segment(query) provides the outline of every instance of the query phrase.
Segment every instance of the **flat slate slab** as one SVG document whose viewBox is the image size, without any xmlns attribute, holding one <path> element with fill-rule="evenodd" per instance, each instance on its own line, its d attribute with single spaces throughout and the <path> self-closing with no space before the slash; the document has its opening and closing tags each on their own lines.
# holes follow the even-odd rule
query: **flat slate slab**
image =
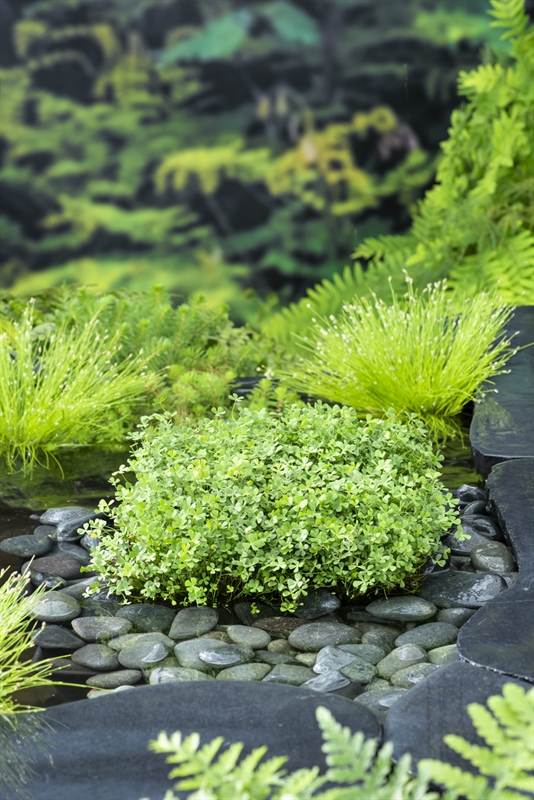
<svg viewBox="0 0 534 800">
<path fill-rule="evenodd" d="M 135 800 L 147 796 L 155 800 L 163 796 L 172 783 L 166 778 L 172 767 L 165 763 L 165 756 L 147 751 L 148 743 L 163 730 L 170 734 L 178 729 L 185 735 L 195 731 L 199 732 L 203 744 L 222 734 L 227 744 L 240 741 L 245 742 L 244 755 L 260 745 L 268 745 L 270 755 L 288 755 L 287 770 L 319 765 L 323 772 L 326 768 L 321 748 L 322 736 L 315 718 L 317 706 L 326 706 L 341 724 L 372 738 L 381 738 L 380 725 L 371 711 L 342 697 L 335 697 L 293 687 L 236 681 L 217 680 L 145 686 L 87 701 L 74 702 L 38 713 L 40 718 L 52 726 L 49 743 L 54 765 L 43 754 L 33 766 L 37 778 L 26 787 L 35 800 L 96 800 Z M 176 795 L 185 799 L 190 790 Z"/>
<path fill-rule="evenodd" d="M 514 554 L 518 565 L 519 575 L 513 587 L 494 598 L 474 614 L 460 630 L 458 641 L 459 652 L 462 659 L 512 676 L 534 682 L 534 459 L 519 459 L 495 465 L 487 482 L 490 501 L 495 508 L 506 539 Z"/>
<path fill-rule="evenodd" d="M 456 662 L 432 674 L 401 697 L 389 712 L 385 724 L 385 738 L 394 744 L 393 758 L 396 762 L 404 753 L 411 753 L 414 764 L 424 758 L 438 759 L 476 774 L 477 770 L 443 742 L 443 737 L 451 733 L 461 736 L 473 744 L 485 745 L 476 733 L 466 708 L 471 702 L 485 705 L 489 696 L 501 694 L 504 684 L 512 681 L 521 685 L 527 691 L 532 688 L 530 684 L 507 677 L 485 669 L 460 662 Z"/>
<path fill-rule="evenodd" d="M 532 411 L 534 396 L 534 347 L 528 347 L 511 358 L 506 367 L 512 371 L 508 374 L 501 374 L 494 379 L 494 387 L 499 393 L 488 393 L 481 403 L 476 405 L 470 431 L 470 438 L 476 469 L 486 478 L 494 465 L 505 460 L 520 458 L 534 458 L 534 427 L 532 423 Z M 534 342 L 534 306 L 524 306 L 516 308 L 514 315 L 506 329 L 509 334 L 519 331 L 519 335 L 514 337 L 512 346 L 523 346 Z"/>
</svg>

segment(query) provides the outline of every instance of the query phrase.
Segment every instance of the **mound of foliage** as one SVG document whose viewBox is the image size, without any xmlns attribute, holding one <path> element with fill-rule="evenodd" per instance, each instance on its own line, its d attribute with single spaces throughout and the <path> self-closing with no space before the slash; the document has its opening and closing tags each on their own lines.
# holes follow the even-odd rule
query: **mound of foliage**
<svg viewBox="0 0 534 800">
<path fill-rule="evenodd" d="M 177 790 L 196 790 L 187 796 L 189 800 L 231 800 L 245 796 L 250 800 L 369 800 L 456 800 L 517 800 L 530 797 L 534 789 L 534 689 L 527 691 L 513 682 L 504 685 L 502 694 L 488 698 L 488 708 L 474 703 L 468 706 L 468 712 L 480 737 L 488 746 L 476 746 L 458 736 L 446 735 L 443 740 L 479 771 L 477 776 L 443 762 L 427 759 L 419 762 L 417 778 L 410 775 L 411 757 L 403 755 L 395 767 L 391 765 L 392 743 L 380 747 L 374 739 L 365 741 L 362 733 L 351 734 L 350 729 L 340 725 L 326 708 L 317 708 L 316 718 L 323 735 L 323 750 L 329 768 L 324 776 L 319 776 L 319 768 L 302 769 L 289 774 L 281 768 L 287 759 L 279 756 L 262 762 L 267 747 L 257 748 L 239 762 L 243 744 L 235 743 L 217 757 L 224 740 L 222 736 L 200 747 L 200 736 L 194 733 L 184 739 L 178 731 L 169 737 L 163 732 L 149 746 L 154 752 L 167 754 L 167 763 L 175 765 L 169 774 L 169 779 L 178 779 L 173 787 Z M 434 781 L 445 790 L 444 794 L 429 790 L 429 781 Z M 166 800 L 177 800 L 177 795 L 170 789 L 165 796 Z M 321 791 L 327 782 L 338 786 Z"/>
<path fill-rule="evenodd" d="M 489 390 L 488 379 L 504 371 L 504 366 L 515 351 L 510 348 L 511 339 L 505 336 L 504 327 L 513 315 L 512 309 L 502 309 L 497 298 L 481 293 L 465 301 L 460 314 L 455 311 L 453 299 L 447 291 L 445 282 L 427 286 L 421 293 L 414 293 L 411 279 L 407 279 L 408 292 L 401 303 L 392 292 L 392 305 L 373 297 L 345 307 L 340 316 L 316 321 L 310 341 L 303 341 L 306 354 L 297 361 L 284 376 L 285 383 L 295 390 L 352 406 L 362 412 L 383 413 L 392 407 L 397 413 L 416 413 L 435 437 L 441 438 L 454 431 L 453 418 L 460 413 L 467 402 L 474 400 L 482 384 Z"/>
<path fill-rule="evenodd" d="M 213 605 L 252 595 L 278 604 L 282 611 L 292 611 L 313 586 L 329 586 L 351 598 L 374 587 L 403 587 L 435 550 L 441 534 L 456 521 L 456 512 L 447 506 L 452 496 L 443 494 L 439 478 L 440 456 L 436 456 L 420 422 L 410 417 L 405 425 L 393 418 L 359 420 L 353 409 L 319 404 L 312 407 L 288 406 L 279 416 L 246 408 L 234 417 L 220 409 L 213 419 L 201 419 L 196 426 L 175 427 L 170 417 L 143 418 L 140 430 L 133 435 L 137 447 L 127 466 L 123 466 L 111 481 L 116 488 L 117 507 L 103 506 L 113 519 L 116 532 L 106 529 L 103 519 L 90 524 L 103 540 L 93 554 L 93 567 L 121 596 Z M 121 473 L 134 472 L 136 483 L 121 482 Z"/>
<path fill-rule="evenodd" d="M 443 144 L 435 185 L 427 193 L 417 208 L 410 231 L 406 234 L 366 239 L 355 251 L 355 259 L 366 259 L 366 269 L 359 264 L 310 291 L 308 297 L 265 322 L 265 330 L 291 343 L 291 332 L 301 333 L 310 326 L 312 316 L 337 314 L 345 303 L 373 292 L 381 299 L 389 299 L 388 277 L 394 290 L 402 294 L 404 287 L 403 269 L 407 269 L 416 286 L 422 289 L 428 282 L 446 279 L 461 299 L 479 291 L 496 289 L 508 305 L 526 305 L 534 303 L 534 131 L 534 27 L 528 23 L 523 0 L 491 0 L 494 25 L 505 29 L 503 36 L 512 42 L 512 63 L 508 65 L 490 61 L 469 72 L 461 72 L 457 86 L 468 102 L 452 113 L 449 137 Z"/>
<path fill-rule="evenodd" d="M 241 0 L 111 0 L 105 4 L 79 0 L 35 0 L 31 3 L 3 3 L 1 71 L 2 111 L 0 123 L 1 240 L 1 283 L 28 292 L 79 279 L 80 271 L 102 289 L 146 288 L 157 281 L 185 296 L 201 288 L 220 302 L 231 302 L 235 319 L 250 319 L 258 304 L 241 298 L 243 284 L 266 296 L 271 290 L 290 300 L 307 286 L 341 268 L 356 243 L 366 236 L 407 228 L 410 207 L 435 174 L 434 155 L 456 101 L 453 85 L 459 69 L 477 64 L 479 46 L 492 38 L 478 7 L 468 11 L 428 0 L 423 11 L 415 0 L 393 5 L 387 0 L 332 0 L 328 4 L 275 0 L 242 4 Z"/>
</svg>

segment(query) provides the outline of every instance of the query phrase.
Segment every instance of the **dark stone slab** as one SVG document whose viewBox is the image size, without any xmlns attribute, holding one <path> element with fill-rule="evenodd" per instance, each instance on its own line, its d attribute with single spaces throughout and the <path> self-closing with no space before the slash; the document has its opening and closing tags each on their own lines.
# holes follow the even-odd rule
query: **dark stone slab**
<svg viewBox="0 0 534 800">
<path fill-rule="evenodd" d="M 520 459 L 498 464 L 494 467 L 487 483 L 491 503 L 496 510 L 505 537 L 516 558 L 519 570 L 519 576 L 514 586 L 492 600 L 482 609 L 476 612 L 460 630 L 458 644 L 461 657 L 471 663 L 487 667 L 496 671 L 534 682 L 534 541 L 533 530 L 534 508 L 534 459 Z"/>
<path fill-rule="evenodd" d="M 499 393 L 488 393 L 480 404 L 476 405 L 470 431 L 470 438 L 476 469 L 486 477 L 494 465 L 503 461 L 516 458 L 534 458 L 534 427 L 532 423 L 532 408 L 534 397 L 534 347 L 527 347 L 512 357 L 506 367 L 511 370 L 509 374 L 502 374 L 494 378 L 494 387 Z M 534 342 L 534 306 L 525 306 L 516 308 L 514 315 L 507 328 L 509 334 L 519 331 L 519 335 L 514 337 L 512 346 L 523 346 Z"/>
<path fill-rule="evenodd" d="M 35 779 L 27 788 L 35 800 L 96 800 L 137 800 L 141 797 L 161 798 L 171 784 L 167 778 L 170 768 L 163 756 L 148 752 L 148 742 L 163 730 L 170 734 L 178 729 L 185 735 L 198 731 L 203 745 L 218 735 L 225 736 L 225 746 L 238 741 L 245 742 L 244 755 L 260 745 L 268 745 L 270 755 L 289 755 L 286 769 L 310 768 L 318 764 L 324 771 L 325 763 L 321 749 L 322 739 L 314 714 L 318 706 L 326 706 L 338 721 L 353 732 L 363 731 L 366 736 L 381 739 L 380 727 L 371 711 L 349 700 L 289 686 L 221 680 L 146 686 L 84 702 L 77 702 L 40 712 L 40 717 L 53 727 L 48 742 L 53 758 L 53 766 L 45 755 L 40 755 L 34 765 Z M 187 797 L 188 791 L 176 794 L 181 798 Z"/>
<path fill-rule="evenodd" d="M 397 760 L 406 753 L 411 753 L 414 764 L 424 758 L 438 759 L 472 772 L 477 772 L 469 764 L 443 742 L 443 736 L 452 733 L 463 737 L 471 743 L 481 745 L 485 743 L 477 736 L 466 708 L 471 703 L 485 704 L 490 696 L 501 694 L 504 684 L 514 680 L 491 671 L 457 661 L 437 671 L 401 697 L 388 714 L 385 725 L 385 738 L 393 742 L 394 748 L 393 758 Z M 523 681 L 514 681 L 528 690 L 532 687 Z"/>
</svg>

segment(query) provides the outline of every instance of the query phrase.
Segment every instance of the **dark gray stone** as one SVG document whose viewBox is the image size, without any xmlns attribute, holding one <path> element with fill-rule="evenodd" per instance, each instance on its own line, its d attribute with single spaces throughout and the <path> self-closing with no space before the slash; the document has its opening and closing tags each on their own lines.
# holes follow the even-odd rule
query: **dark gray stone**
<svg viewBox="0 0 534 800">
<path fill-rule="evenodd" d="M 223 642 L 215 639 L 209 640 L 202 638 L 196 638 L 191 640 L 187 640 L 177 643 L 174 647 L 174 654 L 178 663 L 181 667 L 194 669 L 205 672 L 209 671 L 210 665 L 198 657 L 200 652 L 205 652 L 210 650 L 214 651 L 228 646 Z"/>
<path fill-rule="evenodd" d="M 237 625 L 232 625 L 227 628 L 226 633 L 234 643 L 246 646 L 254 650 L 259 649 L 263 649 L 267 647 L 271 640 L 271 636 L 266 632 L 260 629 L 251 626 Z"/>
<path fill-rule="evenodd" d="M 62 507 L 50 508 L 41 515 L 39 519 L 42 524 L 56 526 L 95 513 L 93 509 L 85 507 L 69 506 Z"/>
<path fill-rule="evenodd" d="M 463 507 L 461 511 L 461 516 L 475 514 L 482 515 L 487 513 L 486 502 L 485 500 L 477 500 Z"/>
<path fill-rule="evenodd" d="M 90 552 L 100 544 L 101 538 L 94 532 L 89 532 L 82 536 L 79 543 L 81 547 Z"/>
<path fill-rule="evenodd" d="M 486 494 L 483 489 L 467 484 L 463 484 L 455 492 L 459 505 L 464 506 L 477 501 L 486 501 Z"/>
<path fill-rule="evenodd" d="M 293 617 L 282 617 L 278 616 L 259 620 L 254 622 L 253 626 L 265 631 L 271 635 L 273 639 L 282 638 L 288 638 L 292 632 L 306 623 L 306 621 Z"/>
<path fill-rule="evenodd" d="M 278 683 L 294 686 L 300 686 L 306 681 L 316 677 L 312 670 L 307 667 L 287 664 L 275 665 L 267 676 L 263 680 L 263 682 Z"/>
<path fill-rule="evenodd" d="M 117 651 L 119 651 L 130 645 L 150 642 L 152 643 L 159 642 L 165 645 L 170 652 L 174 646 L 174 641 L 161 632 L 151 632 L 149 633 L 130 633 L 122 635 L 112 639 L 107 642 L 108 646 Z"/>
<path fill-rule="evenodd" d="M 339 649 L 357 656 L 363 660 L 375 665 L 381 660 L 386 657 L 388 651 L 376 645 L 368 644 L 355 644 L 353 645 L 340 645 Z"/>
<path fill-rule="evenodd" d="M 401 698 L 388 715 L 385 726 L 386 739 L 394 743 L 394 759 L 398 760 L 404 753 L 410 753 L 414 764 L 424 758 L 438 759 L 474 773 L 474 768 L 443 742 L 444 734 L 456 734 L 477 745 L 484 744 L 476 734 L 467 711 L 467 706 L 472 703 L 486 704 L 489 696 L 501 694 L 503 685 L 510 681 L 509 677 L 500 676 L 490 670 L 482 669 L 460 662 L 441 668 L 417 685 Z M 523 686 L 527 691 L 531 686 L 523 682 Z"/>
<path fill-rule="evenodd" d="M 41 537 L 42 536 L 49 536 L 53 541 L 56 537 L 56 527 L 52 525 L 39 525 L 33 530 L 33 535 Z"/>
<path fill-rule="evenodd" d="M 71 582 L 69 582 L 67 586 L 61 593 L 68 594 L 76 598 L 80 602 L 84 597 L 86 591 L 91 584 L 95 582 L 95 578 L 91 577 L 87 578 L 81 578 Z"/>
<path fill-rule="evenodd" d="M 70 542 L 62 541 L 55 543 L 50 553 L 51 556 L 62 555 L 67 555 L 78 561 L 81 565 L 86 566 L 90 563 L 91 559 L 87 551 L 83 548 Z"/>
<path fill-rule="evenodd" d="M 477 611 L 473 609 L 457 607 L 458 608 L 447 608 L 439 610 L 437 617 L 437 621 L 449 623 L 454 625 L 459 628 Z"/>
<path fill-rule="evenodd" d="M 377 646 L 388 652 L 395 648 L 395 641 L 396 635 L 386 630 L 373 629 L 365 632 L 362 636 L 361 641 L 362 644 Z"/>
<path fill-rule="evenodd" d="M 355 698 L 354 702 L 365 707 L 374 714 L 380 724 L 384 724 L 391 710 L 401 699 L 407 693 L 406 689 L 389 686 L 381 692 L 367 691 Z"/>
<path fill-rule="evenodd" d="M 454 572 L 447 575 L 426 578 L 422 583 L 419 590 L 421 595 L 439 607 L 453 607 L 458 606 L 472 608 L 479 608 L 506 589 L 506 583 L 500 576 L 492 574 L 473 574 L 461 572 Z"/>
<path fill-rule="evenodd" d="M 388 680 L 391 678 L 394 673 L 406 667 L 427 661 L 427 656 L 425 651 L 417 645 L 413 644 L 405 644 L 395 649 L 376 665 L 377 671 L 379 676 Z"/>
<path fill-rule="evenodd" d="M 31 634 L 34 644 L 50 650 L 59 650 L 71 652 L 85 646 L 85 641 L 84 641 L 67 629 L 59 625 L 48 624 Z"/>
<path fill-rule="evenodd" d="M 279 615 L 279 612 L 266 604 L 259 602 L 253 603 L 258 612 L 253 614 L 253 606 L 252 602 L 242 601 L 237 603 L 232 607 L 234 613 L 242 624 L 250 626 L 254 625 L 255 622 Z"/>
<path fill-rule="evenodd" d="M 98 599 L 94 596 L 89 598 L 83 598 L 80 603 L 82 609 L 81 616 L 86 617 L 111 617 L 117 615 L 120 609 L 120 604 L 115 600 Z"/>
<path fill-rule="evenodd" d="M 526 347 L 514 355 L 507 364 L 510 373 L 498 375 L 492 379 L 494 387 L 499 393 L 487 393 L 480 404 L 476 404 L 470 431 L 470 438 L 476 469 L 486 477 L 494 466 L 504 460 L 530 458 L 534 458 L 534 427 L 532 423 L 532 399 L 534 395 L 534 347 Z M 519 335 L 514 337 L 513 346 L 522 346 L 531 344 L 534 340 L 534 309 L 531 305 L 515 308 L 514 317 L 506 327 L 509 334 L 519 331 Z"/>
<path fill-rule="evenodd" d="M 327 693 L 340 690 L 350 685 L 351 681 L 346 676 L 335 670 L 329 670 L 331 671 L 324 672 L 304 682 L 301 686 L 303 688 L 319 692 Z"/>
<path fill-rule="evenodd" d="M 471 552 L 470 556 L 473 567 L 478 570 L 496 573 L 512 573 L 515 567 L 515 563 L 511 552 L 508 547 L 501 542 L 495 541 L 476 546 Z"/>
<path fill-rule="evenodd" d="M 97 671 L 108 671 L 120 669 L 120 666 L 116 652 L 104 644 L 89 644 L 84 647 L 74 652 L 72 656 L 72 662 Z"/>
<path fill-rule="evenodd" d="M 35 573 L 31 573 L 31 579 L 30 577 L 31 584 L 37 587 L 43 585 L 48 589 L 53 590 L 62 590 L 67 586 L 67 582 L 63 579 L 48 573 L 40 572 Z"/>
<path fill-rule="evenodd" d="M 340 600 L 334 595 L 326 589 L 321 588 L 311 592 L 303 598 L 302 604 L 295 612 L 296 617 L 307 620 L 314 620 L 326 614 L 335 612 L 341 605 Z"/>
<path fill-rule="evenodd" d="M 433 604 L 422 598 L 417 596 L 405 595 L 407 596 L 400 596 L 376 600 L 366 606 L 366 610 L 374 616 L 386 620 L 406 622 L 415 622 L 427 620 L 432 617 L 437 613 L 437 609 Z"/>
<path fill-rule="evenodd" d="M 327 645 L 337 646 L 341 644 L 360 643 L 360 635 L 357 630 L 349 626 L 341 624 L 328 622 L 311 622 L 297 629 L 291 633 L 288 639 L 290 646 L 302 651 L 309 652 L 317 652 Z"/>
<path fill-rule="evenodd" d="M 462 518 L 462 525 L 466 525 L 473 529 L 479 534 L 490 540 L 502 541 L 503 537 L 502 530 L 495 520 L 486 515 L 481 515 L 477 514 L 469 515 L 465 514 Z"/>
<path fill-rule="evenodd" d="M 213 680 L 212 676 L 193 668 L 188 668 L 173 666 L 158 666 L 151 670 L 149 679 L 150 685 L 155 685 L 169 683 L 181 683 L 193 681 L 200 681 Z"/>
<path fill-rule="evenodd" d="M 170 639 L 181 640 L 193 638 L 201 635 L 211 630 L 217 625 L 218 619 L 218 613 L 214 608 L 200 607 L 192 607 L 182 609 L 174 616 L 169 632 Z"/>
<path fill-rule="evenodd" d="M 377 667 L 369 662 L 357 656 L 355 656 L 352 662 L 340 669 L 341 673 L 347 677 L 353 682 L 361 684 L 367 684 L 377 675 Z"/>
<path fill-rule="evenodd" d="M 50 551 L 53 545 L 50 539 L 46 536 L 37 536 L 30 534 L 8 538 L 0 542 L 0 550 L 8 554 L 18 556 L 24 558 L 29 558 L 33 556 L 40 556 Z"/>
<path fill-rule="evenodd" d="M 129 620 L 133 625 L 135 631 L 142 632 L 168 632 L 176 613 L 171 609 L 165 606 L 148 604 L 133 604 L 121 607 L 116 616 Z"/>
<path fill-rule="evenodd" d="M 333 646 L 327 646 L 318 651 L 313 667 L 313 671 L 318 674 L 334 671 L 339 671 L 342 667 L 346 666 L 355 660 L 356 656 L 350 653 Z"/>
<path fill-rule="evenodd" d="M 31 613 L 37 620 L 52 623 L 59 623 L 71 621 L 80 614 L 80 605 L 75 599 L 67 595 L 62 595 L 56 592 L 53 592 L 38 599 L 32 607 Z"/>
<path fill-rule="evenodd" d="M 169 655 L 170 649 L 166 644 L 160 641 L 148 641 L 136 641 L 123 647 L 118 654 L 118 662 L 124 667 L 131 669 L 138 669 L 147 668 L 157 664 Z M 114 655 L 117 655 L 113 648 Z"/>
<path fill-rule="evenodd" d="M 254 651 L 250 648 L 240 645 L 229 645 L 222 643 L 219 648 L 214 648 L 210 643 L 206 643 L 204 649 L 200 650 L 198 654 L 199 659 L 207 665 L 220 668 L 225 667 L 236 666 L 251 661 L 254 656 Z"/>
<path fill-rule="evenodd" d="M 108 640 L 128 633 L 132 627 L 132 623 L 125 619 L 121 619 L 112 617 L 87 617 L 72 620 L 72 627 L 76 634 L 87 642 L 107 642 Z"/>
<path fill-rule="evenodd" d="M 142 678 L 142 672 L 138 670 L 132 670 L 125 669 L 96 675 L 91 677 L 85 681 L 88 686 L 111 690 L 124 685 L 133 685 L 140 682 Z"/>
<path fill-rule="evenodd" d="M 456 641 L 458 634 L 458 628 L 450 623 L 442 622 L 433 622 L 418 626 L 400 635 L 395 641 L 397 647 L 407 644 L 415 644 L 427 650 L 450 644 Z"/>
<path fill-rule="evenodd" d="M 54 556 L 46 556 L 35 559 L 31 563 L 30 570 L 32 573 L 45 572 L 67 580 L 71 580 L 80 577 L 80 562 L 68 555 L 58 555 Z"/>
<path fill-rule="evenodd" d="M 248 663 L 235 666 L 225 669 L 218 673 L 217 680 L 255 681 L 262 681 L 270 671 L 272 667 L 263 663 Z"/>
<path fill-rule="evenodd" d="M 374 716 L 365 708 L 344 698 L 260 682 L 239 682 L 219 680 L 148 686 L 99 698 L 80 707 L 78 703 L 68 704 L 38 713 L 51 727 L 47 752 L 38 753 L 34 768 L 35 780 L 27 787 L 36 800 L 96 800 L 138 800 L 141 796 L 162 797 L 169 787 L 168 768 L 164 760 L 148 750 L 148 742 L 164 730 L 169 734 L 179 729 L 184 736 L 198 731 L 203 745 L 222 734 L 227 744 L 240 741 L 245 742 L 244 755 L 259 746 L 268 745 L 270 756 L 289 755 L 288 770 L 318 766 L 323 773 L 326 768 L 322 746 L 322 736 L 315 718 L 316 707 L 324 706 L 330 710 L 338 722 L 353 732 L 362 731 L 366 738 L 381 738 L 380 728 Z M 47 757 L 53 752 L 53 764 Z"/>
<path fill-rule="evenodd" d="M 468 538 L 461 540 L 457 539 L 454 535 L 448 534 L 443 540 L 444 545 L 449 548 L 453 556 L 469 556 L 472 549 L 477 545 L 486 543 L 489 539 L 469 525 L 462 523 L 462 533 L 466 534 Z"/>
<path fill-rule="evenodd" d="M 58 541 L 76 541 L 81 539 L 84 534 L 83 526 L 91 520 L 102 519 L 103 515 L 97 512 L 91 512 L 57 523 L 56 533 Z"/>
<path fill-rule="evenodd" d="M 440 669 L 440 666 L 434 663 L 423 663 L 401 669 L 392 676 L 391 681 L 394 686 L 401 688 L 410 689 L 422 681 L 435 672 Z"/>
</svg>

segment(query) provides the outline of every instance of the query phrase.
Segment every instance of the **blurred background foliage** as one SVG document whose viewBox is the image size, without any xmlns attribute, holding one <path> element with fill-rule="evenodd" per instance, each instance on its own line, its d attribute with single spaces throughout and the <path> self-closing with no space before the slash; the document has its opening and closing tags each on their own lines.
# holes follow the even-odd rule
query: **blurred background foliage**
<svg viewBox="0 0 534 800">
<path fill-rule="evenodd" d="M 228 303 L 235 322 L 254 321 L 259 312 L 299 299 L 311 285 L 340 272 L 363 239 L 407 231 L 414 206 L 434 180 L 439 144 L 447 135 L 451 112 L 461 103 L 455 88 L 459 71 L 473 69 L 490 51 L 504 58 L 507 46 L 491 26 L 485 0 L 233 0 L 0 0 L 0 287 L 18 293 L 35 292 L 65 283 L 90 283 L 102 290 L 145 290 L 158 283 L 182 299 L 200 289 L 210 304 Z"/>
</svg>

